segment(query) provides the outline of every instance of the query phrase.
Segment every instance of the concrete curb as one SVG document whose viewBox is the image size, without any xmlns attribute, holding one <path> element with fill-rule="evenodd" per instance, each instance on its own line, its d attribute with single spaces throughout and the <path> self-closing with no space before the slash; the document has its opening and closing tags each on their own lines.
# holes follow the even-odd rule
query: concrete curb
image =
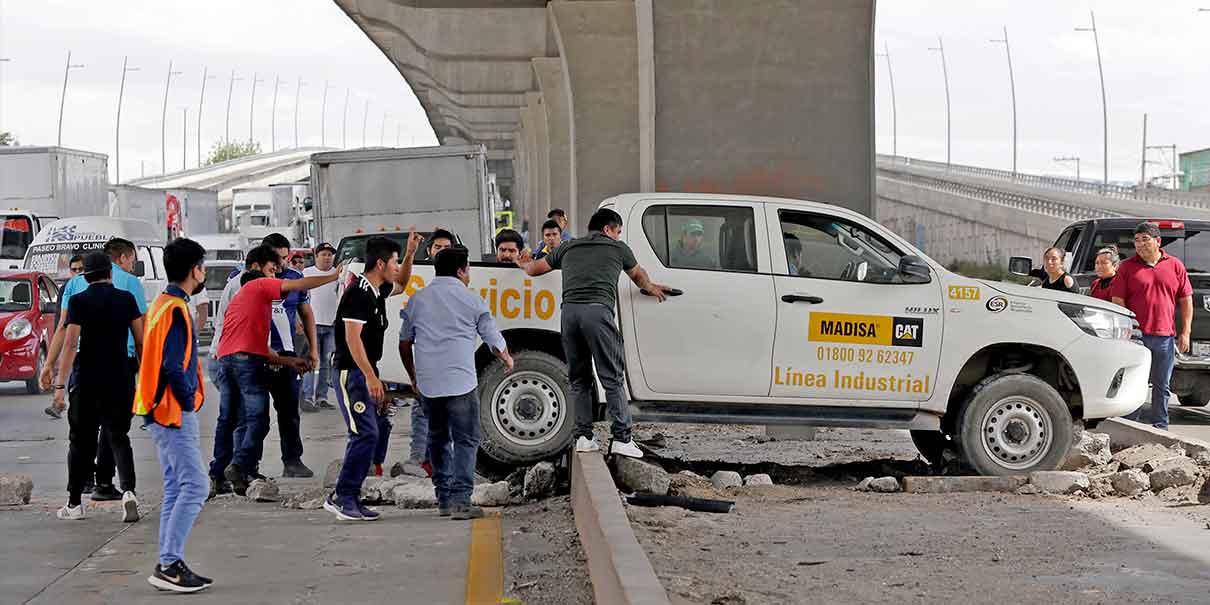
<svg viewBox="0 0 1210 605">
<path fill-rule="evenodd" d="M 1182 436 L 1144 424 L 1120 418 L 1110 418 L 1099 423 L 1095 429 L 1090 429 L 1091 432 L 1097 432 L 1109 435 L 1111 449 L 1117 446 L 1130 447 L 1146 443 L 1157 443 L 1169 448 L 1173 445 L 1181 445 L 1185 450 L 1187 455 L 1191 457 L 1200 452 L 1210 452 L 1210 443 L 1195 439 Z"/>
<path fill-rule="evenodd" d="M 617 489 L 601 454 L 597 453 L 571 453 L 571 501 L 580 541 L 587 557 L 590 579 L 593 586 L 595 603 L 642 605 L 669 605 L 670 601 L 643 549 L 638 543 L 619 498 Z"/>
</svg>

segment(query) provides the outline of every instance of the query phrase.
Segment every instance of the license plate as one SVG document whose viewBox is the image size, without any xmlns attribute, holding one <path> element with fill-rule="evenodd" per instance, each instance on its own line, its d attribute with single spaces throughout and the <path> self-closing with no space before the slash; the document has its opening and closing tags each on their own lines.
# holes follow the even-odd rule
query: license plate
<svg viewBox="0 0 1210 605">
<path fill-rule="evenodd" d="M 1191 346 L 1191 352 L 1193 356 L 1201 357 L 1210 356 L 1210 342 L 1193 342 Z"/>
</svg>

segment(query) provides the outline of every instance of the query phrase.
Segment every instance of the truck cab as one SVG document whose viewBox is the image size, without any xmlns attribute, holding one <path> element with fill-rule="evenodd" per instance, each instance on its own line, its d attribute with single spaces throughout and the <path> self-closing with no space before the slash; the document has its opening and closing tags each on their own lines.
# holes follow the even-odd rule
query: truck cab
<svg viewBox="0 0 1210 605">
<path fill-rule="evenodd" d="M 1150 353 L 1130 338 L 1133 319 L 1127 310 L 1089 297 L 957 276 L 869 217 L 827 204 L 753 196 L 655 193 L 620 195 L 602 203 L 624 217 L 623 239 L 654 281 L 683 292 L 660 304 L 622 275 L 616 317 L 625 346 L 625 385 L 634 418 L 639 421 L 830 426 L 907 429 L 926 458 L 939 463 L 946 449 L 955 449 L 977 472 L 1002 475 L 1057 468 L 1068 456 L 1074 425 L 1129 413 L 1141 405 L 1146 395 Z M 479 351 L 482 453 L 495 463 L 522 464 L 559 454 L 571 441 L 570 396 L 559 332 L 561 277 L 557 271 L 534 279 L 507 265 L 474 263 L 469 287 L 483 296 L 514 353 L 516 368 L 509 374 L 487 351 Z M 399 308 L 433 276 L 431 264 L 418 262 L 407 292 L 388 303 L 387 352 L 398 335 Z M 398 355 L 386 354 L 380 365 L 384 381 L 407 383 Z"/>
<path fill-rule="evenodd" d="M 9 270 L 16 270 L 22 267 L 26 252 L 37 234 L 47 225 L 60 219 L 56 216 L 42 215 L 20 210 L 15 209 L 5 212 L 0 212 L 0 224 L 3 228 L 0 232 L 0 269 Z"/>
</svg>

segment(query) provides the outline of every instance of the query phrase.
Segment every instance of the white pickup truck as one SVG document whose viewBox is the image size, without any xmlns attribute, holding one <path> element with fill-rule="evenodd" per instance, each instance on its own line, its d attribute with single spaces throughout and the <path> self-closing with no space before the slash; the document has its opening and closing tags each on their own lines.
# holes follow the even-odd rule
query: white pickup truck
<svg viewBox="0 0 1210 605">
<path fill-rule="evenodd" d="M 962 277 L 951 272 L 869 218 L 832 205 L 752 196 L 657 193 L 620 195 L 602 202 L 624 217 L 623 238 L 653 280 L 684 292 L 660 304 L 621 276 L 617 316 L 625 341 L 627 394 L 636 420 L 908 429 L 925 458 L 934 463 L 951 446 L 979 473 L 998 475 L 1058 468 L 1068 456 L 1075 425 L 1126 414 L 1142 405 L 1148 387 L 1149 351 L 1131 339 L 1134 318 L 1121 308 L 1089 297 Z M 518 267 L 474 262 L 470 286 L 486 299 L 517 360 L 511 374 L 485 350 L 479 352 L 483 454 L 497 463 L 522 464 L 552 456 L 569 446 L 574 421 L 560 338 L 560 274 L 529 278 Z M 381 368 L 385 381 L 406 384 L 408 379 L 393 345 L 398 335 L 398 311 L 408 298 L 400 295 L 389 302 L 390 327 Z M 408 296 L 433 278 L 431 264 L 416 264 Z"/>
</svg>

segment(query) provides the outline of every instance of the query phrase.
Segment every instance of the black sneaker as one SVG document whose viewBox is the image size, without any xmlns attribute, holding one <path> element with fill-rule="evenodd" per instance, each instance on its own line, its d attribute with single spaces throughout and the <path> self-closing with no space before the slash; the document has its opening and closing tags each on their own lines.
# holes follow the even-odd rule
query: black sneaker
<svg viewBox="0 0 1210 605">
<path fill-rule="evenodd" d="M 188 567 L 182 559 L 179 564 L 195 576 L 198 580 L 202 581 L 205 585 L 210 585 L 214 583 L 213 579 L 198 574 Z"/>
<path fill-rule="evenodd" d="M 321 399 L 316 403 L 316 407 L 321 409 L 326 410 L 336 409 L 336 406 L 330 403 L 325 399 Z"/>
<path fill-rule="evenodd" d="M 303 400 L 300 405 L 300 410 L 305 413 L 312 413 L 319 412 L 320 408 L 309 400 Z"/>
<path fill-rule="evenodd" d="M 233 493 L 232 483 L 223 478 L 210 478 L 210 490 L 208 499 L 212 499 L 219 495 L 224 495 Z"/>
<path fill-rule="evenodd" d="M 250 482 L 241 469 L 236 464 L 232 463 L 224 469 L 224 478 L 231 482 L 233 492 L 241 496 L 245 496 L 248 486 Z"/>
<path fill-rule="evenodd" d="M 451 515 L 451 519 L 456 520 L 467 520 L 481 518 L 485 516 L 484 512 L 481 507 L 467 504 L 453 506 Z"/>
<path fill-rule="evenodd" d="M 82 490 L 82 494 L 91 494 L 95 488 L 95 484 L 90 480 L 84 485 Z"/>
<path fill-rule="evenodd" d="M 156 565 L 152 575 L 148 578 L 148 582 L 158 590 L 171 591 L 181 593 L 194 593 L 205 589 L 210 585 L 204 582 L 184 565 L 182 561 L 178 561 L 165 568 L 158 564 Z"/>
<path fill-rule="evenodd" d="M 282 476 L 286 478 L 313 478 L 314 472 L 299 460 L 285 462 Z"/>
<path fill-rule="evenodd" d="M 103 484 L 95 487 L 91 495 L 91 500 L 96 501 L 113 501 L 122 500 L 123 494 L 116 489 L 116 487 L 111 484 L 107 485 Z"/>
</svg>

